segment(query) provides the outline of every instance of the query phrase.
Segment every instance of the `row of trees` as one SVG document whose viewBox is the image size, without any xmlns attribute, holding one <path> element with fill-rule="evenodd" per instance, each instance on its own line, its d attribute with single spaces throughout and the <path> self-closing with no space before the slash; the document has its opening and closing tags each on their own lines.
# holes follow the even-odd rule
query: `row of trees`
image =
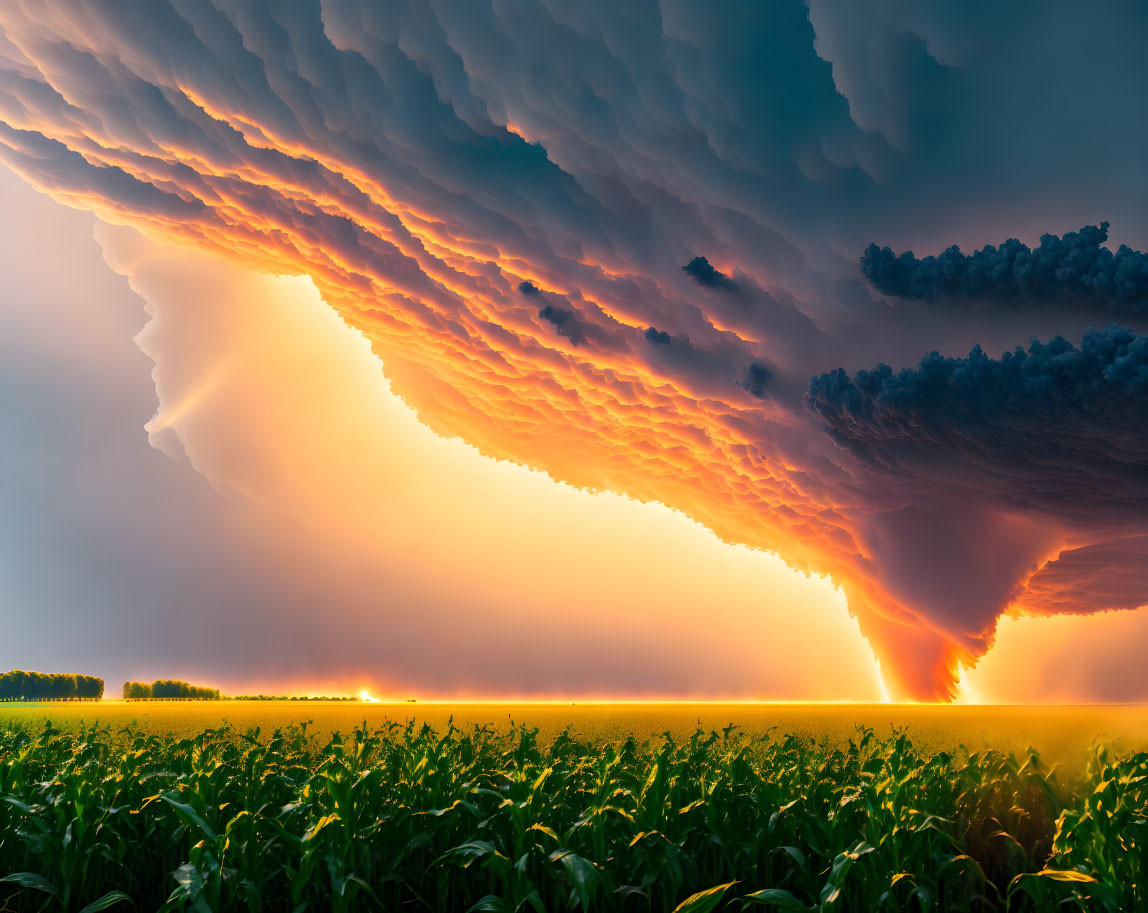
<svg viewBox="0 0 1148 913">
<path fill-rule="evenodd" d="M 14 670 L 0 674 L 0 701 L 93 700 L 101 699 L 104 692 L 104 680 L 94 676 L 74 674 L 56 674 Z"/>
<path fill-rule="evenodd" d="M 184 681 L 174 680 L 157 680 L 152 683 L 132 682 L 125 682 L 123 686 L 123 698 L 129 700 L 171 699 L 212 700 L 220 700 L 220 691 L 216 689 L 192 685 Z"/>
<path fill-rule="evenodd" d="M 258 694 L 256 695 L 237 695 L 228 699 L 239 701 L 313 701 L 324 702 L 347 701 L 360 701 L 361 698 L 349 696 L 282 696 Z"/>
</svg>

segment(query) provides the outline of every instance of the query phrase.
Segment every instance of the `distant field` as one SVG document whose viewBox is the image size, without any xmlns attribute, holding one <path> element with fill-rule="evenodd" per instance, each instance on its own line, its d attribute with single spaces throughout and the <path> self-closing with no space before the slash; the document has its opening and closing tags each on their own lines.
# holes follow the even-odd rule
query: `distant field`
<svg viewBox="0 0 1148 913">
<path fill-rule="evenodd" d="M 839 743 L 855 735 L 858 726 L 870 727 L 879 737 L 906 726 L 916 745 L 927 750 L 953 750 L 963 745 L 974 751 L 989 748 L 1020 753 L 1033 746 L 1051 761 L 1083 761 L 1094 741 L 1111 742 L 1126 750 L 1148 750 L 1148 706 L 1056 706 L 1040 707 L 707 703 L 518 703 L 365 703 L 264 701 L 178 702 L 117 702 L 0 704 L 0 722 L 51 719 L 57 726 L 97 720 L 119 730 L 134 721 L 147 732 L 185 736 L 225 724 L 239 731 L 260 727 L 266 736 L 276 728 L 309 721 L 309 731 L 321 736 L 337 731 L 347 732 L 365 722 L 372 728 L 388 720 L 404 723 L 413 719 L 442 729 L 452 716 L 456 726 L 489 725 L 502 729 L 512 722 L 537 727 L 544 742 L 569 727 L 581 738 L 609 740 L 629 735 L 642 739 L 668 731 L 680 739 L 699 727 L 708 731 L 734 724 L 749 736 L 771 730 Z"/>
</svg>

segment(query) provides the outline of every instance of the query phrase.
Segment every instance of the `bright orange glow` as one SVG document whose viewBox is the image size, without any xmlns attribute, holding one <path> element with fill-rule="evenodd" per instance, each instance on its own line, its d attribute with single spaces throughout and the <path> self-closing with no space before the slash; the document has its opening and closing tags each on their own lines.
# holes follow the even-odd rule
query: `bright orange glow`
<svg viewBox="0 0 1148 913">
<path fill-rule="evenodd" d="M 425 664 L 451 665 L 447 633 L 458 631 L 488 652 L 510 632 L 523 631 L 539 658 L 527 681 L 496 687 L 482 681 L 445 678 L 431 685 L 377 663 L 338 661 L 336 672 L 324 677 L 253 680 L 250 672 L 236 668 L 225 680 L 193 668 L 185 673 L 235 694 L 337 695 L 366 693 L 383 701 L 592 700 L 807 698 L 864 701 L 882 700 L 873 654 L 831 583 L 789 570 L 773 555 L 725 543 L 680 512 L 615 494 L 584 492 L 535 470 L 481 455 L 468 443 L 435 435 L 390 389 L 368 342 L 323 305 L 311 281 L 297 277 L 272 277 L 200 252 L 155 244 L 128 230 L 101 226 L 96 233 L 108 261 L 148 303 L 153 316 L 136 341 L 153 360 L 161 417 L 197 392 L 195 409 L 182 410 L 166 431 L 152 431 L 155 444 L 169 450 L 166 434 L 178 434 L 176 446 L 221 492 L 242 492 L 254 540 L 287 540 L 316 567 L 336 569 L 320 581 L 332 620 L 362 643 L 385 642 L 407 623 L 388 611 L 387 601 L 365 605 L 362 593 L 394 579 L 395 571 L 369 571 L 389 554 L 420 581 L 435 581 L 433 623 L 445 634 L 424 647 Z M 591 644 L 619 653 L 616 659 L 585 660 Z M 294 565 L 283 570 L 305 586 L 311 569 Z M 210 385 L 222 349 L 231 368 Z M 637 670 L 619 686 L 618 666 Z M 546 669 L 560 666 L 578 670 L 550 675 Z"/>
</svg>

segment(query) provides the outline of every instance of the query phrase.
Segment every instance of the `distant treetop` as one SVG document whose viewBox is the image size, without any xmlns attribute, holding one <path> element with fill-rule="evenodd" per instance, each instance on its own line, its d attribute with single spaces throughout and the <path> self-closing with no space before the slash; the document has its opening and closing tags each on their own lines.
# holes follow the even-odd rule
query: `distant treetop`
<svg viewBox="0 0 1148 913">
<path fill-rule="evenodd" d="M 178 680 L 157 680 L 150 684 L 130 681 L 123 684 L 123 698 L 129 700 L 167 699 L 204 700 L 219 700 L 221 696 L 219 689 L 197 686 Z"/>
</svg>

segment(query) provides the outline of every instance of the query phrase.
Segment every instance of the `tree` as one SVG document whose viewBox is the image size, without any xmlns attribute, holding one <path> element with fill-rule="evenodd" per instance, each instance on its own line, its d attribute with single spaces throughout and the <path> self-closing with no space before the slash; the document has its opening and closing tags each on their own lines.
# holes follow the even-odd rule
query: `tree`
<svg viewBox="0 0 1148 913">
<path fill-rule="evenodd" d="M 52 674 L 46 676 L 47 697 L 52 700 L 64 700 L 77 698 L 77 683 L 74 675 Z"/>
<path fill-rule="evenodd" d="M 49 696 L 48 689 L 48 676 L 42 673 L 34 672 L 25 672 L 24 699 L 33 701 L 44 700 Z"/>
<path fill-rule="evenodd" d="M 178 680 L 157 680 L 152 685 L 152 696 L 158 699 L 162 698 L 173 699 L 219 699 L 220 694 L 219 690 L 205 687 L 192 685 L 187 682 Z"/>
<path fill-rule="evenodd" d="M 17 700 L 21 697 L 22 673 L 15 671 L 10 671 L 0 675 L 0 701 L 8 701 Z"/>
<path fill-rule="evenodd" d="M 153 698 L 153 690 L 151 685 L 140 682 L 130 681 L 123 684 L 123 698 L 130 700 L 143 700 Z"/>
<path fill-rule="evenodd" d="M 94 676 L 62 673 L 55 674 L 14 670 L 0 674 L 0 700 L 16 700 L 29 701 L 54 700 L 100 699 L 104 691 L 104 680 Z"/>
<path fill-rule="evenodd" d="M 78 698 L 88 700 L 98 700 L 102 698 L 104 691 L 104 683 L 103 679 L 93 676 L 87 675 L 77 675 L 78 683 Z"/>
</svg>

